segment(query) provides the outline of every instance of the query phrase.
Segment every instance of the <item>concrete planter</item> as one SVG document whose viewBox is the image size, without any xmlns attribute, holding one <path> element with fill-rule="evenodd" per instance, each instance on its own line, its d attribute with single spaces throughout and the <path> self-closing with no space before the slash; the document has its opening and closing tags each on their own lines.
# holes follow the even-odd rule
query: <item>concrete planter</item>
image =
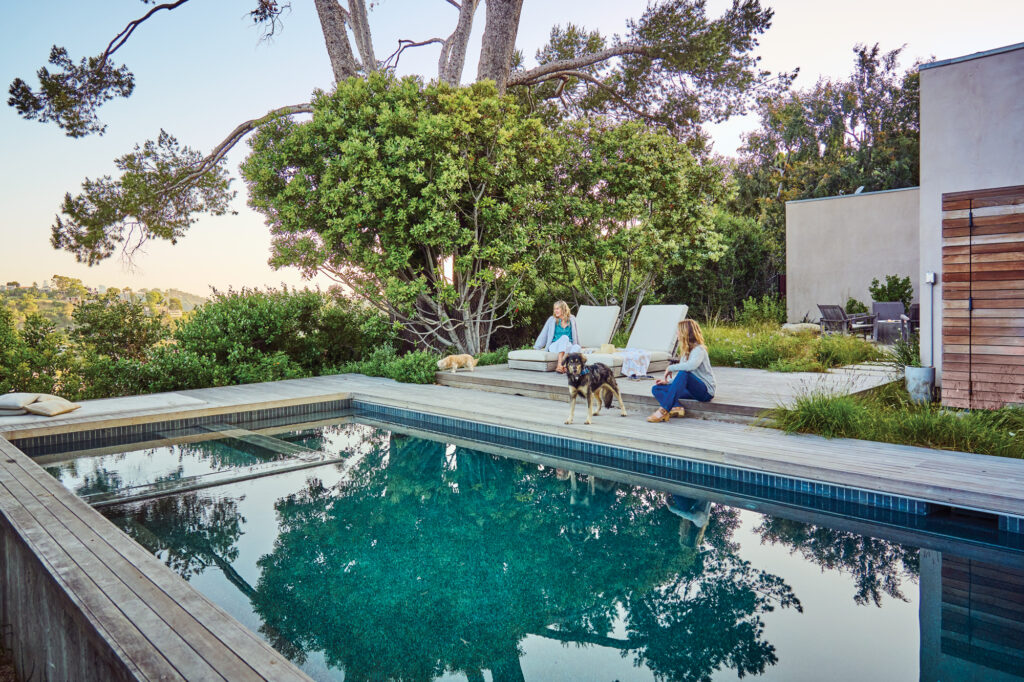
<svg viewBox="0 0 1024 682">
<path fill-rule="evenodd" d="M 934 392 L 934 387 L 935 371 L 934 367 L 915 367 L 907 366 L 905 369 L 905 377 L 906 387 L 910 395 L 911 400 L 916 403 L 926 403 L 931 402 Z"/>
</svg>

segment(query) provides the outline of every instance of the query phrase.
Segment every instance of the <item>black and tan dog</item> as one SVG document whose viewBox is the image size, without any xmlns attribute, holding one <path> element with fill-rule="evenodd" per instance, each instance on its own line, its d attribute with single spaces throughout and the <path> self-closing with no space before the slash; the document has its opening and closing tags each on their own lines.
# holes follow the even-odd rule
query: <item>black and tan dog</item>
<svg viewBox="0 0 1024 682">
<path fill-rule="evenodd" d="M 573 423 L 576 400 L 578 396 L 586 397 L 588 405 L 588 414 L 585 424 L 591 424 L 591 416 L 599 414 L 602 404 L 610 408 L 613 396 L 617 398 L 621 409 L 621 416 L 628 416 L 612 370 L 602 363 L 586 364 L 586 357 L 578 353 L 572 353 L 565 356 L 564 363 L 570 394 L 570 414 L 564 423 L 569 424 Z M 596 411 L 592 408 L 596 401 Z"/>
</svg>

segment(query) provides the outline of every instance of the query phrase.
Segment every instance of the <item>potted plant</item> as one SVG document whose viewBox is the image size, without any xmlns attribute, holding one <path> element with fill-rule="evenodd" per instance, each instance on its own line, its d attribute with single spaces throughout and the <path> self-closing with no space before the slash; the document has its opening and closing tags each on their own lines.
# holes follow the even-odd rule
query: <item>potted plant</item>
<svg viewBox="0 0 1024 682">
<path fill-rule="evenodd" d="M 920 354 L 920 345 L 918 336 L 915 332 L 907 341 L 901 338 L 895 343 L 891 352 L 892 360 L 897 369 L 902 371 L 904 375 L 906 388 L 912 401 L 916 403 L 926 403 L 931 402 L 933 396 L 935 371 L 933 367 L 922 365 Z"/>
</svg>

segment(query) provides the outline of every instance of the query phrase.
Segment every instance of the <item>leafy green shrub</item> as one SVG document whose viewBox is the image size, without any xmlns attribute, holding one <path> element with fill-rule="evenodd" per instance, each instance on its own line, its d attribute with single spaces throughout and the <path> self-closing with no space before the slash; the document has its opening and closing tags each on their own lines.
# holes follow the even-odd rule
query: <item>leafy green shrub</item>
<svg viewBox="0 0 1024 682">
<path fill-rule="evenodd" d="M 868 307 L 862 302 L 849 296 L 844 308 L 847 314 L 860 314 L 869 312 Z"/>
<path fill-rule="evenodd" d="M 914 290 L 910 277 L 901 278 L 897 275 L 886 275 L 884 284 L 881 284 L 877 278 L 873 279 L 869 288 L 873 300 L 877 302 L 903 302 L 905 310 L 910 308 Z"/>
<path fill-rule="evenodd" d="M 346 363 L 335 369 L 334 373 L 357 373 L 370 376 L 391 378 L 399 382 L 429 384 L 433 383 L 439 357 L 434 354 L 423 351 L 413 351 L 400 357 L 392 346 L 384 346 L 375 350 L 364 360 Z"/>
<path fill-rule="evenodd" d="M 19 391 L 57 394 L 70 399 L 78 399 L 83 389 L 80 361 L 71 348 L 66 334 L 56 329 L 54 323 L 38 314 L 29 314 L 21 331 L 15 327 L 11 311 L 5 307 L 0 309 L 0 392 Z"/>
<path fill-rule="evenodd" d="M 765 294 L 759 299 L 750 296 L 742 301 L 741 309 L 737 310 L 735 317 L 737 322 L 744 325 L 759 324 L 771 324 L 780 325 L 785 322 L 787 316 L 785 298 L 769 294 Z"/>
<path fill-rule="evenodd" d="M 265 365 L 262 370 L 247 369 L 248 376 L 292 375 L 295 370 L 272 360 L 268 366 L 264 357 L 272 357 L 281 352 L 308 374 L 322 373 L 323 369 L 358 359 L 375 348 L 397 342 L 397 333 L 393 325 L 378 312 L 342 296 L 308 290 L 242 289 L 241 291 L 215 292 L 211 301 L 197 308 L 192 317 L 176 329 L 174 335 L 181 349 L 203 354 L 212 353 L 220 363 L 230 364 L 232 355 L 240 346 L 262 354 L 257 364 Z M 278 369 L 268 369 L 276 363 Z"/>
<path fill-rule="evenodd" d="M 435 380 L 435 374 L 437 370 L 437 364 L 439 357 L 435 354 L 423 351 L 412 351 L 391 361 L 386 367 L 386 376 L 399 382 L 421 384 L 433 384 Z"/>
<path fill-rule="evenodd" d="M 479 354 L 477 357 L 478 362 L 478 366 L 482 366 L 504 364 L 508 363 L 508 355 L 510 351 L 509 347 L 505 346 L 494 351 Z"/>
<path fill-rule="evenodd" d="M 148 349 L 167 336 L 167 332 L 159 317 L 146 316 L 146 307 L 141 303 L 133 301 L 124 301 L 113 295 L 108 295 L 96 301 L 84 302 L 75 307 L 72 315 L 75 325 L 73 334 L 79 343 L 115 360 L 123 358 L 143 359 Z"/>
</svg>

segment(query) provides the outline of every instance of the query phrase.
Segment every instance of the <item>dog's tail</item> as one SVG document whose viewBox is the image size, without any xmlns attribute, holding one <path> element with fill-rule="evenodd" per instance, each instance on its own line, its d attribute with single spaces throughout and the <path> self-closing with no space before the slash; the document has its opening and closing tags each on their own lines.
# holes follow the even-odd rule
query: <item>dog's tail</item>
<svg viewBox="0 0 1024 682">
<path fill-rule="evenodd" d="M 604 408 L 610 408 L 612 404 L 613 396 L 613 392 L 609 388 L 605 387 L 603 392 L 604 394 Z"/>
</svg>

